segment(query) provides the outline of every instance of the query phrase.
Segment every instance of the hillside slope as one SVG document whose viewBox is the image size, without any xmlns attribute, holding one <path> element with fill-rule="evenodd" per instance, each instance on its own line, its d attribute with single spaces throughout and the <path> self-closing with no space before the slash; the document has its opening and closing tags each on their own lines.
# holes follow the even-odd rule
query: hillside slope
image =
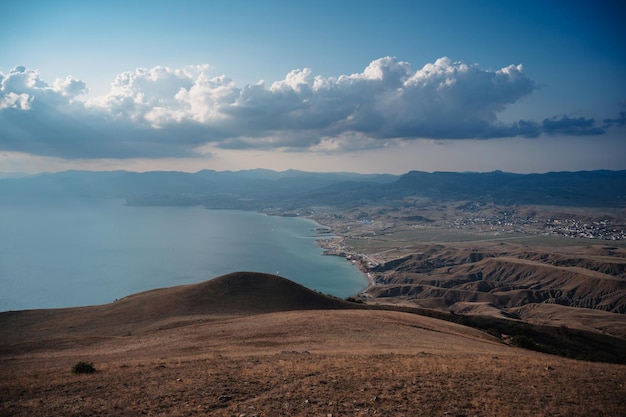
<svg viewBox="0 0 626 417">
<path fill-rule="evenodd" d="M 358 306 L 318 294 L 282 278 L 264 274 L 235 273 L 205 283 L 139 293 L 108 305 L 81 308 L 0 313 L 0 415 L 22 416 L 169 415 L 255 416 L 370 415 L 408 416 L 465 415 L 491 416 L 618 415 L 623 411 L 626 389 L 626 365 L 581 362 L 512 347 L 485 333 L 452 322 L 396 311 L 347 308 Z M 73 374 L 70 369 L 79 361 L 93 362 L 97 370 L 93 375 Z"/>
<path fill-rule="evenodd" d="M 211 317 L 236 316 L 292 310 L 337 309 L 355 307 L 350 303 L 320 294 L 292 281 L 270 274 L 247 272 L 236 272 L 196 284 L 157 289 L 128 296 L 110 304 L 73 308 L 0 312 L 0 343 L 20 343 L 48 337 L 105 336 L 120 336 L 143 331 L 195 316 Z"/>
<path fill-rule="evenodd" d="M 530 250 L 524 246 L 500 243 L 475 245 L 468 244 L 424 245 L 413 253 L 384 263 L 371 269 L 374 284 L 367 289 L 366 294 L 379 302 L 395 298 L 407 301 L 419 306 L 464 314 L 496 315 L 503 317 L 522 318 L 529 322 L 544 323 L 537 313 L 548 310 L 529 307 L 537 304 L 553 306 L 550 315 L 560 317 L 559 323 L 574 327 L 599 330 L 626 338 L 626 261 L 616 251 L 626 254 L 625 249 L 597 246 L 573 248 L 538 248 Z M 575 318 L 587 314 L 583 323 Z M 593 314 L 583 313 L 588 309 L 593 310 Z M 585 309 L 580 312 L 571 308 Z M 567 315 L 573 320 L 564 320 Z"/>
</svg>

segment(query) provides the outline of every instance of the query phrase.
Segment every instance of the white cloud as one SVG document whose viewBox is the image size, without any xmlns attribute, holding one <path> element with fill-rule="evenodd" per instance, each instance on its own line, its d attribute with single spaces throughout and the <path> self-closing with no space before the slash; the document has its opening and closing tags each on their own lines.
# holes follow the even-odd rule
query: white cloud
<svg viewBox="0 0 626 417">
<path fill-rule="evenodd" d="M 30 97 L 27 93 L 17 94 L 13 92 L 9 92 L 8 94 L 2 96 L 2 100 L 0 103 L 0 110 L 7 108 L 11 108 L 25 110 L 30 110 Z"/>
<path fill-rule="evenodd" d="M 98 108 L 122 119 L 128 119 L 138 122 L 147 122 L 155 127 L 154 122 L 167 115 L 167 119 L 176 119 L 182 117 L 178 110 L 180 106 L 176 96 L 182 90 L 190 88 L 195 85 L 195 78 L 205 70 L 204 66 L 185 69 L 172 69 L 165 67 L 158 66 L 151 69 L 140 69 L 119 74 L 111 85 L 111 92 L 105 96 L 90 100 L 86 103 L 87 107 Z"/>
<path fill-rule="evenodd" d="M 101 158 L 189 156 L 204 145 L 234 149 L 247 148 L 335 152 L 384 146 L 400 139 L 428 138 L 435 139 L 458 139 L 571 134 L 577 135 L 600 134 L 604 132 L 592 118 L 547 117 L 543 122 L 525 121 L 506 124 L 498 121 L 498 113 L 532 92 L 537 85 L 526 76 L 521 65 L 511 65 L 495 71 L 441 58 L 414 71 L 409 64 L 391 56 L 372 61 L 361 73 L 331 77 L 314 76 L 310 69 L 293 70 L 280 80 L 268 86 L 262 82 L 241 87 L 225 76 L 209 77 L 209 66 L 205 65 L 176 69 L 158 66 L 153 68 L 124 72 L 116 77 L 107 95 L 80 101 L 88 88 L 83 82 L 72 77 L 56 80 L 50 85 L 40 79 L 39 71 L 18 67 L 7 74 L 0 74 L 0 150 L 66 157 Z"/>
<path fill-rule="evenodd" d="M 240 91 L 235 85 L 233 81 L 223 76 L 217 77 L 210 79 L 202 71 L 188 89 L 183 88 L 178 91 L 175 97 L 178 101 L 181 119 L 175 117 L 174 120 L 178 122 L 186 118 L 202 123 L 210 124 L 224 120 L 227 116 L 223 112 L 223 106 L 233 102 L 240 95 Z"/>
<path fill-rule="evenodd" d="M 357 132 L 347 132 L 334 136 L 329 136 L 321 138 L 318 143 L 312 145 L 309 149 L 310 151 L 331 154 L 329 153 L 343 152 L 358 151 L 374 149 L 379 149 L 383 147 L 389 147 L 398 144 L 400 140 L 390 140 L 382 141 L 369 137 Z"/>
<path fill-rule="evenodd" d="M 15 104 L 15 97 L 19 97 L 19 105 L 12 108 L 19 108 L 23 110 L 31 110 L 31 103 L 59 106 L 63 106 L 71 104 L 76 96 L 86 93 L 87 91 L 85 83 L 70 76 L 65 79 L 56 79 L 51 87 L 39 78 L 39 71 L 35 70 L 29 70 L 22 66 L 17 66 L 6 75 L 0 75 L 0 97 L 3 102 L 9 101 L 8 97 L 12 97 Z"/>
<path fill-rule="evenodd" d="M 61 96 L 66 97 L 73 98 L 79 95 L 86 94 L 88 91 L 85 83 L 71 76 L 69 76 L 64 79 L 56 79 L 53 85 L 52 90 L 57 92 L 61 94 Z"/>
</svg>

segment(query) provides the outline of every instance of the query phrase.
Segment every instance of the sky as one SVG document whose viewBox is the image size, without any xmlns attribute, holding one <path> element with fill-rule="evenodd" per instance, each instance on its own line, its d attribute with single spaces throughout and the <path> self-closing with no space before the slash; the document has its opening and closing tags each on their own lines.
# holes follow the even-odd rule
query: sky
<svg viewBox="0 0 626 417">
<path fill-rule="evenodd" d="M 33 173 L 80 169 L 92 170 L 175 171 L 266 169 L 401 174 L 410 171 L 534 172 L 626 169 L 626 25 L 621 24 L 626 8 L 621 1 L 511 1 L 507 0 L 339 1 L 132 1 L 0 1 L 0 173 Z"/>
</svg>

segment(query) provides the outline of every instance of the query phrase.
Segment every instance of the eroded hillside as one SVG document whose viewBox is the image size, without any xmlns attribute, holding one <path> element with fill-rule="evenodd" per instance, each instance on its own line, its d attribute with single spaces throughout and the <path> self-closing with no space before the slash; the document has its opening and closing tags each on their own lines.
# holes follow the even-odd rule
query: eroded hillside
<svg viewBox="0 0 626 417">
<path fill-rule="evenodd" d="M 365 296 L 380 300 L 396 298 L 424 307 L 451 311 L 460 314 L 485 313 L 532 320 L 530 314 L 523 314 L 521 308 L 536 304 L 554 304 L 553 310 L 568 314 L 572 314 L 572 307 L 594 310 L 596 319 L 623 322 L 622 326 L 612 326 L 611 331 L 626 336 L 626 320 L 617 320 L 615 314 L 623 319 L 626 312 L 626 249 L 609 246 L 586 246 L 562 248 L 548 247 L 538 247 L 531 249 L 523 245 L 499 243 L 495 244 L 458 244 L 424 245 L 420 248 L 414 248 L 415 252 L 372 267 L 369 271 L 373 284 L 365 291 Z M 598 322 L 598 328 L 607 329 Z"/>
</svg>

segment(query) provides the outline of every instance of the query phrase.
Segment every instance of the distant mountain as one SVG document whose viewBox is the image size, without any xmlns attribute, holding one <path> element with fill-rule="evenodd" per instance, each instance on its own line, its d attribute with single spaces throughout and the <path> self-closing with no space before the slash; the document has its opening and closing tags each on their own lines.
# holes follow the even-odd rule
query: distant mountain
<svg viewBox="0 0 626 417">
<path fill-rule="evenodd" d="M 391 183 L 399 177 L 387 174 L 369 175 L 349 173 L 315 173 L 292 170 L 281 172 L 267 170 L 225 171 L 221 172 L 206 170 L 195 173 L 154 171 L 142 173 L 122 171 L 102 172 L 78 171 L 67 171 L 51 174 L 43 174 L 21 178 L 8 178 L 0 179 L 0 204 L 23 203 L 28 202 L 33 203 L 77 199 L 125 199 L 129 204 L 146 205 L 201 205 L 218 208 L 260 209 L 269 206 L 282 206 L 284 202 L 298 201 L 327 187 L 346 182 L 370 182 L 377 185 Z"/>
<path fill-rule="evenodd" d="M 326 205 L 342 207 L 356 205 L 390 203 L 412 196 L 419 196 L 441 201 L 469 200 L 507 204 L 533 204 L 595 206 L 626 206 L 626 171 L 604 171 L 560 172 L 541 174 L 515 174 L 498 171 L 488 173 L 424 172 L 412 171 L 404 175 L 339 173 L 315 173 L 292 170 L 280 172 L 259 169 L 242 171 L 219 171 L 205 170 L 194 173 L 156 171 L 143 173 L 120 171 L 102 172 L 70 171 L 17 178 L 0 178 L 0 204 L 22 203 L 27 202 L 35 203 L 71 199 L 122 199 L 133 205 L 199 205 L 214 208 L 258 210 L 269 207 L 279 207 L 289 209 L 319 205 Z"/>
<path fill-rule="evenodd" d="M 474 199 L 508 205 L 515 204 L 570 205 L 591 206 L 622 206 L 626 204 L 626 171 L 601 171 L 555 172 L 540 174 L 515 174 L 498 171 L 486 173 L 465 173 L 443 172 L 428 173 L 413 171 L 401 176 L 390 188 L 390 195 L 404 196 L 408 194 L 416 194 L 444 200 L 455 200 Z"/>
</svg>

